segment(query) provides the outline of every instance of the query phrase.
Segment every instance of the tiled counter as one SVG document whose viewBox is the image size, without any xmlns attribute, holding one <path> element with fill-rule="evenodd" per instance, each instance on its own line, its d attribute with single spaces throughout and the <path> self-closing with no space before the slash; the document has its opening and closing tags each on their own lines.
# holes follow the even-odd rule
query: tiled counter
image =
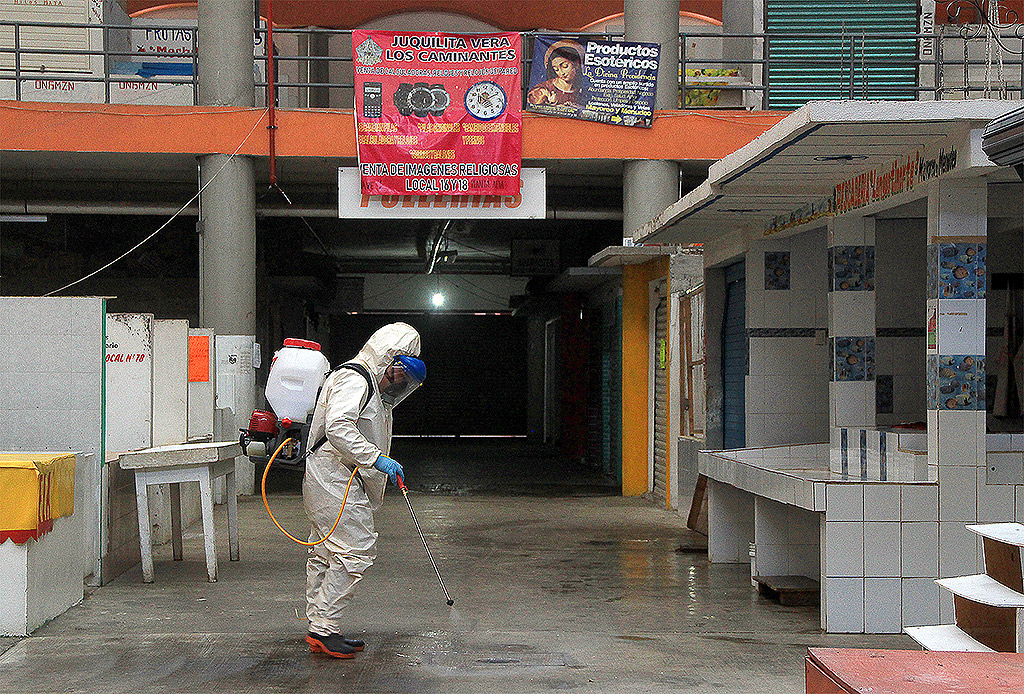
<svg viewBox="0 0 1024 694">
<path fill-rule="evenodd" d="M 912 459 L 887 471 L 887 480 L 862 475 L 858 457 L 857 477 L 831 470 L 832 458 L 829 443 L 699 453 L 699 471 L 709 478 L 709 555 L 712 562 L 749 563 L 755 575 L 802 575 L 821 581 L 821 627 L 832 632 L 900 633 L 904 625 L 933 624 L 938 617 L 938 590 L 933 581 L 938 575 L 938 490 L 936 482 L 927 478 L 928 466 Z M 925 473 L 919 480 L 914 471 Z"/>
</svg>

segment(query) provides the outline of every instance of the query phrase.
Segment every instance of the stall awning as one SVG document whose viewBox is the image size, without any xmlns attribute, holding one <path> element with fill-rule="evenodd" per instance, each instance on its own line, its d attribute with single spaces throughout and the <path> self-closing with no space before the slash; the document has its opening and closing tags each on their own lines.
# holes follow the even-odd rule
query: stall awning
<svg viewBox="0 0 1024 694">
<path fill-rule="evenodd" d="M 39 537 L 53 528 L 53 519 L 71 515 L 74 510 L 75 455 L 71 453 L 0 453 L 0 544 L 11 538 L 17 545 Z"/>
<path fill-rule="evenodd" d="M 1024 105 L 1024 101 L 992 100 L 900 102 L 864 101 L 812 102 L 795 111 L 756 139 L 710 166 L 708 179 L 649 223 L 632 232 L 636 243 L 703 243 L 737 230 L 756 236 L 773 229 L 799 227 L 820 217 L 857 209 L 860 214 L 870 214 L 898 201 L 891 199 L 898 194 L 907 200 L 925 196 L 923 186 L 913 187 L 941 175 L 979 175 L 996 169 L 981 150 L 980 131 L 992 120 Z M 844 199 L 846 182 L 858 195 Z"/>
<path fill-rule="evenodd" d="M 983 132 L 983 148 L 987 156 L 995 163 L 1008 166 L 1018 166 L 1024 163 L 1024 108 L 1013 111 L 991 121 Z"/>
</svg>

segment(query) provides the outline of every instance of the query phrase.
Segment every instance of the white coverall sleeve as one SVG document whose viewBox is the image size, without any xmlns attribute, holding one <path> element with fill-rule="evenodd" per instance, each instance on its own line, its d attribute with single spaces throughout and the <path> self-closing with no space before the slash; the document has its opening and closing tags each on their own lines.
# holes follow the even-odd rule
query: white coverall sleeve
<svg viewBox="0 0 1024 694">
<path fill-rule="evenodd" d="M 373 393 L 367 393 L 368 384 L 362 375 L 349 369 L 342 369 L 337 373 L 337 377 L 331 385 L 326 397 L 325 430 L 328 441 L 345 463 L 362 467 L 371 467 L 383 451 L 374 445 L 356 428 L 361 406 Z"/>
</svg>

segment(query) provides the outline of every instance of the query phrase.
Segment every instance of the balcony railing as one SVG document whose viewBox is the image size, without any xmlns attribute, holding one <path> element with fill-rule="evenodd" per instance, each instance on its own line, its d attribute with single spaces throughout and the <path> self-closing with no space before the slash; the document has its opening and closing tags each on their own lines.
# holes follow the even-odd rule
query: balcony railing
<svg viewBox="0 0 1024 694">
<path fill-rule="evenodd" d="M 973 32 L 953 25 L 937 27 L 933 35 L 883 32 L 846 34 L 777 32 L 737 34 L 690 32 L 680 33 L 679 108 L 792 109 L 811 99 L 931 100 L 985 98 L 1021 98 L 1024 61 L 1020 32 Z M 157 31 L 178 32 L 174 53 L 141 53 L 130 49 L 132 33 L 154 28 L 146 25 L 74 24 L 0 21 L 0 99 L 167 104 L 199 104 L 197 31 L 195 25 L 160 24 Z M 312 28 L 274 29 L 277 106 L 289 108 L 352 108 L 354 87 L 350 31 Z M 254 31 L 256 103 L 266 104 L 268 62 L 265 31 Z M 529 77 L 534 34 L 524 32 L 522 78 L 525 93 Z M 571 34 L 620 41 L 621 34 Z"/>
</svg>

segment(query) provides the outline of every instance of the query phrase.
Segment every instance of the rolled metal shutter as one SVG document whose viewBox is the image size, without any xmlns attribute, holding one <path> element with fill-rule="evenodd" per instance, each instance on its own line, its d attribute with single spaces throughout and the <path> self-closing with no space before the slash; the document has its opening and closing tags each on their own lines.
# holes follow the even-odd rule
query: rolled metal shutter
<svg viewBox="0 0 1024 694">
<path fill-rule="evenodd" d="M 653 446 L 654 468 L 653 491 L 655 500 L 659 503 L 667 503 L 667 455 L 668 433 L 668 373 L 667 364 L 668 304 L 665 283 L 661 282 L 657 287 L 658 297 L 655 312 L 655 360 L 652 366 L 654 373 L 654 394 L 653 399 L 654 417 Z"/>
<path fill-rule="evenodd" d="M 725 268 L 726 288 L 726 304 L 723 329 L 721 336 L 722 343 L 723 411 L 724 449 L 745 447 L 745 382 L 747 358 L 747 343 L 745 327 L 745 264 L 741 262 Z"/>
<path fill-rule="evenodd" d="M 852 98 L 861 99 L 916 100 L 917 72 L 917 40 L 919 3 L 915 0 L 890 0 L 882 3 L 872 0 L 767 0 L 765 20 L 769 41 L 767 52 L 769 108 L 786 110 L 795 109 L 811 100 Z"/>
<path fill-rule="evenodd" d="M 14 2 L 10 0 L 0 0 L 0 19 L 13 22 L 64 23 L 86 23 L 89 19 L 87 0 L 63 0 L 58 4 Z M 66 51 L 70 50 L 89 51 L 91 46 L 90 32 L 94 32 L 98 38 L 102 29 L 89 29 L 82 27 L 51 27 L 21 26 L 18 35 L 18 42 L 21 49 Z M 44 71 L 57 73 L 51 79 L 60 79 L 61 72 L 86 73 L 91 72 L 91 56 L 41 53 L 22 53 L 20 60 L 20 70 L 33 72 Z M 15 28 L 9 25 L 0 27 L 0 47 L 11 51 L 15 46 Z M 0 69 L 13 71 L 15 67 L 15 56 L 13 52 L 1 52 L 0 57 Z"/>
</svg>

